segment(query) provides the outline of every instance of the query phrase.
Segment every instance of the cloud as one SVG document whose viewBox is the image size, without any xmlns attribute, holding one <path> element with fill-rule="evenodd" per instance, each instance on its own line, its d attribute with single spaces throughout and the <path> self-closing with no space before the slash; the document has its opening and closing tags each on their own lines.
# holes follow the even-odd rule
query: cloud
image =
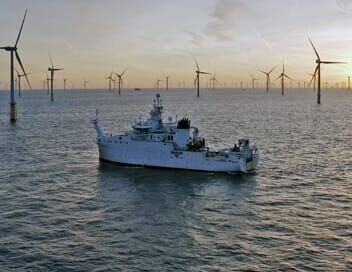
<svg viewBox="0 0 352 272">
<path fill-rule="evenodd" d="M 343 11 L 347 13 L 352 13 L 352 0 L 336 0 L 336 3 L 338 7 L 342 9 L 342 11 Z"/>
<path fill-rule="evenodd" d="M 237 26 L 237 22 L 239 22 L 244 13 L 246 13 L 248 9 L 244 1 L 238 0 L 218 0 L 215 6 L 213 12 L 209 15 L 214 19 L 205 27 L 204 34 L 211 38 L 213 38 L 218 41 L 223 41 L 232 40 L 233 33 Z"/>
<path fill-rule="evenodd" d="M 206 41 L 205 37 L 199 34 L 192 32 L 193 31 L 181 30 L 184 32 L 190 35 L 191 37 L 191 41 L 194 45 L 198 46 L 202 46 L 205 42 Z"/>
</svg>

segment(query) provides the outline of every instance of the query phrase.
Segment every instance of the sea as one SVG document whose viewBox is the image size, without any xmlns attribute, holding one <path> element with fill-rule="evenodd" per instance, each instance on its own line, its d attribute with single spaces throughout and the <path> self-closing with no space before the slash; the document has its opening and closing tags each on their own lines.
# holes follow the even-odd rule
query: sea
<svg viewBox="0 0 352 272">
<path fill-rule="evenodd" d="M 194 89 L 143 89 L 139 91 L 124 88 L 119 96 L 116 91 L 100 90 L 55 90 L 53 103 L 45 90 L 23 90 L 21 97 L 17 97 L 18 122 L 9 122 L 9 91 L 0 91 L 0 271 L 352 271 L 352 92 L 342 89 L 322 89 L 322 105 L 316 105 L 316 93 L 310 89 L 288 89 L 283 97 L 280 89 L 272 89 L 268 93 L 263 89 L 201 89 L 198 99 Z M 108 134 L 119 134 L 131 129 L 133 122 L 147 118 L 157 92 L 161 94 L 165 119 L 188 117 L 192 125 L 198 127 L 210 148 L 231 147 L 240 138 L 247 138 L 258 147 L 260 154 L 260 168 L 253 174 L 222 174 L 134 167 L 124 167 L 99 161 L 95 130 L 91 122 L 98 108 L 102 130 Z"/>
</svg>

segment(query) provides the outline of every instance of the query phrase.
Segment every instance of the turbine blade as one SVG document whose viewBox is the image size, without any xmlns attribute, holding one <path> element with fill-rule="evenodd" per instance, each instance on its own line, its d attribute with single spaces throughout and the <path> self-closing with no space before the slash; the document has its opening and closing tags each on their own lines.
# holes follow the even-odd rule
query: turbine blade
<svg viewBox="0 0 352 272">
<path fill-rule="evenodd" d="M 127 69 L 125 68 L 123 72 L 122 72 L 120 76 L 122 77 L 124 73 L 125 73 Z"/>
<path fill-rule="evenodd" d="M 322 61 L 319 63 L 328 64 L 345 64 L 348 62 L 341 62 L 327 61 Z"/>
<path fill-rule="evenodd" d="M 319 65 L 317 65 L 315 70 L 314 71 L 314 72 L 310 81 L 308 85 L 309 88 L 312 82 L 315 77 L 319 67 Z"/>
<path fill-rule="evenodd" d="M 199 66 L 195 57 L 194 58 L 195 62 L 198 72 L 200 70 Z"/>
<path fill-rule="evenodd" d="M 198 73 L 203 74 L 211 74 L 211 73 L 199 71 Z"/>
<path fill-rule="evenodd" d="M 22 22 L 18 35 L 16 40 L 15 45 L 14 47 L 16 48 L 20 38 L 23 27 L 25 20 L 27 12 L 27 8 L 25 11 L 25 12 Z"/>
<path fill-rule="evenodd" d="M 52 59 L 50 53 L 49 55 L 50 60 L 52 67 L 53 70 L 54 68 L 54 67 Z"/>
<path fill-rule="evenodd" d="M 275 65 L 267 74 L 270 74 L 276 67 Z"/>
<path fill-rule="evenodd" d="M 284 75 L 285 77 L 291 80 L 294 80 L 292 78 L 285 74 Z"/>
<path fill-rule="evenodd" d="M 308 39 L 309 39 L 311 46 L 312 46 L 315 53 L 318 59 L 320 60 L 320 57 L 318 53 L 311 40 L 309 36 Z"/>
<path fill-rule="evenodd" d="M 29 80 L 27 76 L 27 72 L 26 74 L 24 67 L 18 54 L 17 50 L 15 50 L 15 52 L 16 58 L 23 72 L 27 82 L 28 85 L 31 89 L 31 86 Z"/>
<path fill-rule="evenodd" d="M 276 80 L 282 77 L 282 75 L 280 75 L 274 80 Z"/>
</svg>

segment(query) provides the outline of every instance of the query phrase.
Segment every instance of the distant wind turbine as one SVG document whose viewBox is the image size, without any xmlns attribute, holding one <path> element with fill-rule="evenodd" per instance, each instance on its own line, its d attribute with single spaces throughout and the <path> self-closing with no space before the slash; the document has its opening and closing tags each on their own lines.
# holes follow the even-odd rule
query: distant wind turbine
<svg viewBox="0 0 352 272">
<path fill-rule="evenodd" d="M 350 78 L 352 77 L 348 76 L 348 91 L 350 91 Z"/>
<path fill-rule="evenodd" d="M 88 81 L 86 80 L 84 80 L 84 90 L 86 90 Z"/>
<path fill-rule="evenodd" d="M 255 81 L 259 80 L 252 75 L 254 74 L 251 74 L 252 82 L 252 88 L 254 91 L 255 87 Z"/>
<path fill-rule="evenodd" d="M 51 91 L 51 101 L 55 100 L 54 99 L 53 91 L 53 87 L 54 77 L 55 71 L 59 71 L 64 69 L 60 68 L 55 68 L 51 57 L 49 53 L 49 56 L 51 65 L 52 66 L 48 68 L 48 71 L 50 71 L 50 75 L 51 89 L 50 87 Z"/>
<path fill-rule="evenodd" d="M 47 85 L 46 83 L 47 87 L 47 94 L 49 94 L 49 85 L 50 79 L 48 75 L 48 73 L 46 73 L 46 81 Z"/>
<path fill-rule="evenodd" d="M 195 57 L 194 58 L 197 70 L 194 72 L 196 72 L 196 76 L 197 90 L 197 97 L 201 96 L 200 95 L 199 93 L 200 81 L 200 74 L 210 74 L 210 73 L 202 71 L 201 72 L 199 66 Z"/>
<path fill-rule="evenodd" d="M 277 67 L 275 65 L 271 70 L 267 72 L 263 71 L 260 71 L 266 75 L 266 89 L 267 93 L 269 91 L 270 79 L 270 73 L 274 71 L 273 70 Z"/>
<path fill-rule="evenodd" d="M 10 53 L 10 121 L 14 123 L 17 119 L 17 115 L 15 98 L 14 83 L 14 54 L 16 58 L 18 63 L 22 70 L 23 74 L 26 74 L 23 64 L 17 51 L 17 47 L 21 34 L 25 20 L 27 12 L 26 8 L 25 12 L 19 32 L 14 46 L 10 46 L 0 47 L 0 49 L 11 52 Z M 31 86 L 28 78 L 27 75 L 25 75 L 26 80 L 29 87 Z"/>
<path fill-rule="evenodd" d="M 320 104 L 321 102 L 321 72 L 320 68 L 321 64 L 342 64 L 347 62 L 326 61 L 323 61 L 321 60 L 319 55 L 310 38 L 308 38 L 313 49 L 315 53 L 317 58 L 316 61 L 317 66 L 313 74 L 318 76 L 318 83 L 317 100 L 317 104 Z M 313 80 L 313 76 L 311 80 L 311 81 Z"/>
<path fill-rule="evenodd" d="M 112 74 L 114 72 L 111 72 L 109 76 L 104 79 L 108 79 L 109 81 L 109 91 L 111 91 L 111 82 L 113 81 Z"/>
<path fill-rule="evenodd" d="M 166 81 L 166 91 L 168 91 L 169 87 L 169 80 L 170 76 L 169 75 L 165 77 Z"/>
<path fill-rule="evenodd" d="M 30 73 L 21 74 L 16 70 L 15 70 L 17 74 L 18 82 L 18 94 L 20 98 L 21 96 L 21 78 L 25 76 L 32 74 Z"/>
<path fill-rule="evenodd" d="M 212 89 L 215 90 L 215 82 L 217 82 L 216 75 L 216 73 L 214 73 L 213 77 L 209 80 L 212 81 Z"/>
<path fill-rule="evenodd" d="M 65 78 L 63 79 L 64 83 L 64 91 L 66 91 L 66 84 L 67 78 Z"/>
<path fill-rule="evenodd" d="M 156 82 L 157 88 L 158 90 L 160 86 L 160 82 L 161 82 L 163 81 L 159 79 L 158 78 Z"/>
<path fill-rule="evenodd" d="M 287 78 L 291 80 L 293 79 L 289 77 L 285 72 L 285 69 L 284 64 L 283 62 L 282 72 L 275 80 L 279 79 L 280 77 L 281 79 L 281 94 L 284 95 L 285 82 L 284 79 Z"/>
<path fill-rule="evenodd" d="M 118 78 L 118 93 L 120 96 L 121 92 L 121 88 L 122 82 L 123 82 L 122 77 L 126 71 L 126 69 L 124 69 L 124 71 L 120 74 L 114 73 Z"/>
</svg>

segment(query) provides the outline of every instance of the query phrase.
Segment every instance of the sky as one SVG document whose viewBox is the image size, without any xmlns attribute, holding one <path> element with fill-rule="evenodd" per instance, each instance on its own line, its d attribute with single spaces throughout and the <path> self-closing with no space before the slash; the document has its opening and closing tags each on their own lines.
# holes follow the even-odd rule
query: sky
<svg viewBox="0 0 352 272">
<path fill-rule="evenodd" d="M 322 66 L 322 80 L 332 82 L 345 80 L 352 71 L 352 0 L 176 0 L 0 0 L 0 46 L 14 45 L 25 8 L 29 8 L 22 35 L 18 46 L 18 50 L 27 72 L 31 72 L 30 79 L 33 88 L 41 88 L 49 63 L 49 51 L 56 67 L 65 69 L 55 74 L 55 87 L 62 88 L 64 78 L 68 78 L 68 88 L 82 88 L 84 80 L 88 81 L 88 88 L 106 88 L 108 82 L 104 78 L 108 76 L 112 70 L 118 73 L 127 68 L 125 75 L 125 85 L 129 87 L 155 87 L 157 78 L 162 79 L 161 86 L 165 85 L 165 76 L 170 74 L 170 87 L 178 87 L 179 82 L 185 82 L 186 87 L 192 87 L 195 74 L 194 55 L 197 59 L 201 70 L 215 74 L 220 84 L 227 81 L 227 87 L 233 82 L 251 82 L 251 74 L 259 79 L 258 84 L 264 85 L 266 76 L 259 71 L 265 71 L 277 66 L 272 75 L 273 80 L 279 75 L 284 61 L 286 73 L 296 81 L 310 81 L 308 73 L 313 73 L 315 66 L 315 54 L 307 39 L 309 35 L 323 60 L 334 61 L 345 61 L 349 64 L 327 65 Z M 0 51 L 0 88 L 3 89 L 9 80 L 9 52 Z M 204 86 L 211 76 L 202 76 L 200 83 Z"/>
</svg>

